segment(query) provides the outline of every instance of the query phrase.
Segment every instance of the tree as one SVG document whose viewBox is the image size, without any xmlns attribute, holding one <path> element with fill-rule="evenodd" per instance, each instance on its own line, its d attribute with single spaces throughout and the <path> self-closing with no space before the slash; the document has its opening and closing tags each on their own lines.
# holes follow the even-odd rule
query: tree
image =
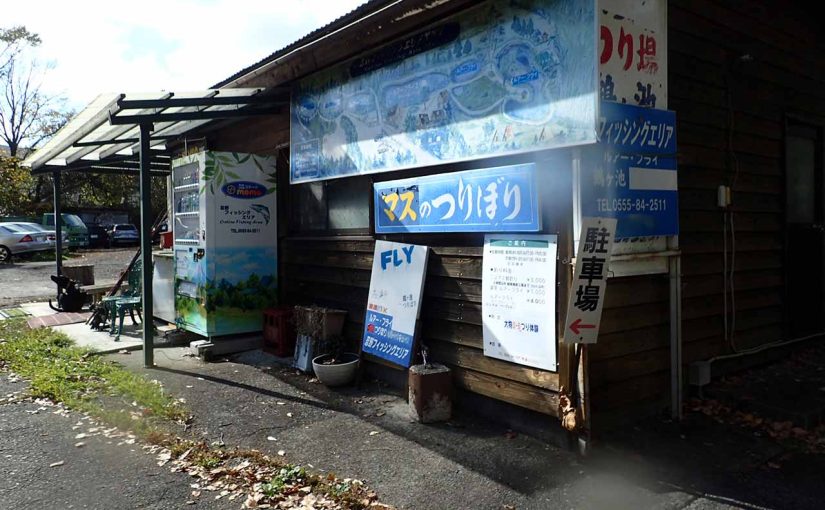
<svg viewBox="0 0 825 510">
<path fill-rule="evenodd" d="M 39 35 L 29 32 L 23 25 L 0 30 L 0 138 L 8 147 L 9 155 L 16 157 L 24 143 L 27 150 L 34 148 L 64 124 L 65 115 L 61 111 L 63 98 L 46 94 L 41 90 L 42 82 L 51 66 L 40 64 L 30 52 L 41 43 Z"/>
<path fill-rule="evenodd" d="M 24 215 L 28 213 L 30 204 L 29 197 L 29 191 L 31 187 L 31 176 L 29 171 L 21 166 L 18 158 L 0 156 L 0 216 Z"/>
</svg>

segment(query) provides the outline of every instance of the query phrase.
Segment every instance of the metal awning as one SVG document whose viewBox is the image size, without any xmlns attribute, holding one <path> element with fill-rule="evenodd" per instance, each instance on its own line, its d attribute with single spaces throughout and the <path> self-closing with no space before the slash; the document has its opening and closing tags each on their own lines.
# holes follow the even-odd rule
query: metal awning
<svg viewBox="0 0 825 510">
<path fill-rule="evenodd" d="M 22 165 L 31 167 L 33 174 L 72 171 L 103 173 L 139 173 L 140 133 L 139 124 L 151 123 L 153 127 L 149 142 L 151 153 L 151 171 L 153 175 L 165 175 L 169 172 L 170 156 L 166 148 L 170 141 L 184 138 L 186 134 L 213 120 L 275 113 L 289 101 L 288 91 L 282 89 L 270 90 L 258 88 L 230 88 L 178 93 L 168 92 L 100 95 L 56 133 L 52 139 L 25 159 Z"/>
<path fill-rule="evenodd" d="M 51 173 L 53 177 L 56 242 L 56 268 L 59 276 L 62 270 L 61 196 L 61 174 L 79 172 L 138 174 L 140 189 L 142 287 L 143 317 L 149 322 L 153 317 L 151 238 L 151 176 L 168 175 L 171 170 L 171 158 L 166 142 L 184 139 L 187 133 L 213 120 L 275 114 L 289 102 L 289 89 L 227 88 L 185 93 L 170 93 L 101 95 L 59 130 L 51 140 L 24 160 L 23 165 L 31 168 L 33 174 Z M 153 327 L 143 327 L 144 366 L 153 367 Z"/>
</svg>

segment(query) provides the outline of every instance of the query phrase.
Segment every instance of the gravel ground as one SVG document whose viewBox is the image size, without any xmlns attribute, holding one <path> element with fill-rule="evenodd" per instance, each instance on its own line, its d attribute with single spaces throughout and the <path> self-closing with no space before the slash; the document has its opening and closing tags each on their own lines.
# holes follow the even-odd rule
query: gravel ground
<svg viewBox="0 0 825 510">
<path fill-rule="evenodd" d="M 41 301 L 55 297 L 56 287 L 49 277 L 55 273 L 55 262 L 33 262 L 17 259 L 11 264 L 0 264 L 0 307 L 8 306 L 24 302 Z M 127 266 L 135 252 L 135 247 L 125 248 L 89 250 L 80 250 L 73 253 L 73 257 L 64 262 L 65 266 L 93 264 L 95 268 L 95 282 L 100 283 L 114 281 Z"/>
</svg>

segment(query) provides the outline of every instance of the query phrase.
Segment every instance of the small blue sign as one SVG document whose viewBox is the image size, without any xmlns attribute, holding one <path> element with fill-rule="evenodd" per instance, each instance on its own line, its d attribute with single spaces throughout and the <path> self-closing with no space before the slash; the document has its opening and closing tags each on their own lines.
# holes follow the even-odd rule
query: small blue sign
<svg viewBox="0 0 825 510">
<path fill-rule="evenodd" d="M 248 181 L 232 181 L 223 185 L 221 189 L 224 194 L 232 198 L 245 199 L 254 199 L 259 198 L 267 194 L 267 188 L 259 183 Z"/>
<path fill-rule="evenodd" d="M 676 157 L 676 121 L 675 112 L 638 107 L 634 105 L 602 102 L 599 132 L 600 143 L 591 150 L 585 150 L 582 177 L 582 215 L 617 218 L 617 239 L 640 237 L 677 235 L 679 231 L 678 218 L 678 186 Z"/>
<path fill-rule="evenodd" d="M 535 163 L 459 172 L 384 182 L 374 184 L 375 233 L 433 232 L 535 232 L 541 229 L 539 201 L 535 181 Z"/>
<path fill-rule="evenodd" d="M 364 352 L 408 368 L 412 359 L 413 343 L 413 336 L 393 329 L 393 316 L 369 310 L 366 315 L 366 322 L 362 339 Z"/>
</svg>

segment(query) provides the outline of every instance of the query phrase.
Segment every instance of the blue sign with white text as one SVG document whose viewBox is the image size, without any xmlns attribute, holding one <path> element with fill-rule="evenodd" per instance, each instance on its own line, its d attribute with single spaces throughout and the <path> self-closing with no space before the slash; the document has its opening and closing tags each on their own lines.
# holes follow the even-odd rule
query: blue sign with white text
<svg viewBox="0 0 825 510">
<path fill-rule="evenodd" d="M 640 237 L 677 235 L 679 230 L 678 221 L 678 183 L 676 157 L 676 131 L 675 112 L 643 108 L 634 105 L 602 102 L 599 132 L 600 144 L 583 151 L 582 192 L 582 216 L 609 217 L 618 219 L 616 239 Z"/>
<path fill-rule="evenodd" d="M 541 229 L 539 201 L 535 181 L 535 163 L 459 172 L 384 182 L 374 184 L 375 233 L 434 232 L 535 232 Z"/>
<path fill-rule="evenodd" d="M 413 336 L 393 329 L 394 320 L 392 316 L 369 310 L 366 315 L 366 322 L 362 340 L 363 344 L 363 352 L 370 354 L 405 367 L 410 366 L 413 350 Z"/>
</svg>

